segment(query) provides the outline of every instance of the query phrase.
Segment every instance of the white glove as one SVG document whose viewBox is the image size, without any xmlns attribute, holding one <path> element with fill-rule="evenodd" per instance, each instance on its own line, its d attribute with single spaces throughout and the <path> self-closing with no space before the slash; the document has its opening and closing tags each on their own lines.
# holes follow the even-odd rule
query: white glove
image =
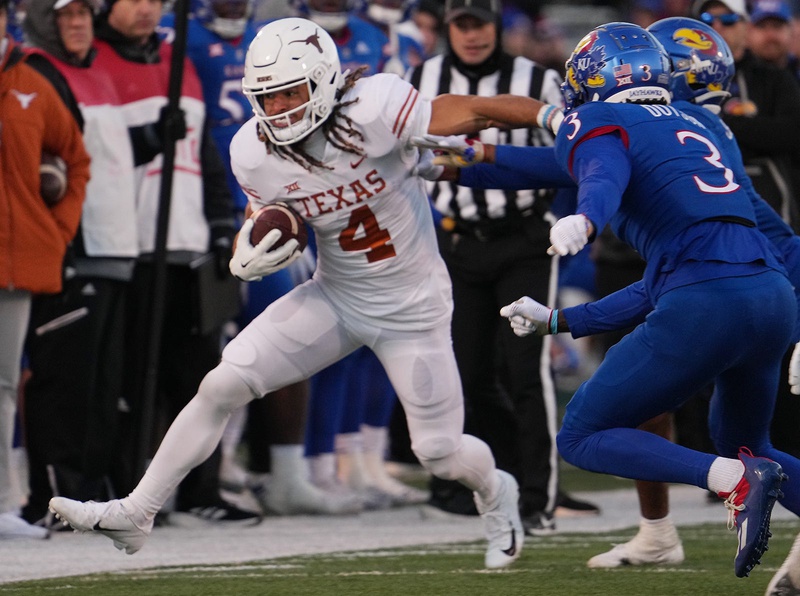
<svg viewBox="0 0 800 596">
<path fill-rule="evenodd" d="M 798 342 L 795 347 L 792 354 L 789 365 L 789 377 L 788 377 L 791 393 L 795 395 L 800 395 L 800 342 Z"/>
<path fill-rule="evenodd" d="M 260 280 L 263 276 L 268 275 L 286 267 L 301 255 L 301 251 L 297 250 L 299 242 L 293 238 L 274 250 L 269 250 L 280 237 L 282 233 L 279 229 L 270 230 L 255 247 L 250 243 L 250 234 L 254 224 L 253 220 L 248 218 L 244 223 L 238 235 L 234 253 L 229 264 L 230 271 L 236 277 L 244 281 L 253 281 Z"/>
<path fill-rule="evenodd" d="M 412 170 L 412 175 L 416 175 L 428 181 L 437 181 L 444 171 L 444 167 L 440 165 L 435 165 L 434 160 L 434 155 L 432 151 L 427 149 L 420 150 L 419 160 Z"/>
<path fill-rule="evenodd" d="M 512 303 L 501 308 L 500 315 L 509 319 L 511 327 L 516 335 L 522 337 L 535 333 L 540 336 L 557 333 L 557 329 L 554 323 L 557 319 L 557 311 L 539 303 L 529 297 L 525 296 Z"/>
<path fill-rule="evenodd" d="M 548 255 L 553 255 L 557 254 L 561 256 L 571 255 L 575 255 L 587 244 L 590 230 L 590 223 L 587 217 L 581 214 L 565 216 L 560 219 L 551 227 L 549 236 L 551 244 L 547 251 Z"/>
<path fill-rule="evenodd" d="M 466 167 L 482 162 L 485 157 L 484 145 L 479 141 L 472 139 L 465 139 L 459 136 L 425 135 L 421 137 L 412 137 L 410 143 L 422 149 L 428 149 L 434 152 L 433 164 L 441 166 Z"/>
</svg>

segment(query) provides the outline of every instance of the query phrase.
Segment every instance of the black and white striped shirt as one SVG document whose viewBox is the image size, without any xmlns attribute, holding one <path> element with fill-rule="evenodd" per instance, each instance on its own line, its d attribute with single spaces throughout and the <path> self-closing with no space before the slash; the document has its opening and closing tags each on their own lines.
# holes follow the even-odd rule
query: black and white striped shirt
<svg viewBox="0 0 800 596">
<path fill-rule="evenodd" d="M 532 97 L 547 103 L 562 105 L 563 101 L 560 90 L 561 78 L 558 72 L 552 69 L 546 69 L 526 58 L 502 54 L 498 62 L 498 69 L 488 75 L 478 78 L 468 78 L 455 67 L 449 56 L 441 55 L 429 59 L 418 67 L 409 71 L 406 78 L 418 89 L 423 97 L 430 99 L 444 93 L 463 95 L 477 95 L 487 97 L 508 93 Z M 472 189 L 449 182 L 430 183 L 429 191 L 438 211 L 457 220 L 471 222 L 528 216 L 534 213 L 543 214 L 549 209 L 549 204 L 533 206 L 536 200 L 549 202 L 552 196 L 552 190 L 533 190 L 513 191 Z M 508 131 L 491 128 L 480 132 L 477 138 L 485 143 L 521 146 L 552 146 L 554 142 L 552 134 L 540 128 L 520 129 Z"/>
</svg>

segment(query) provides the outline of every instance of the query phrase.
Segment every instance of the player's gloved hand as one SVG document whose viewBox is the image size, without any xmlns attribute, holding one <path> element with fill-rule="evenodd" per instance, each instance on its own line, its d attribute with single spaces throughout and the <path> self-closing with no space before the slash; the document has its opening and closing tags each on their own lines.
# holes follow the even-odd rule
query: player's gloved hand
<svg viewBox="0 0 800 596">
<path fill-rule="evenodd" d="M 798 342 L 795 347 L 791 356 L 789 366 L 789 384 L 791 393 L 795 395 L 800 395 L 800 342 Z"/>
<path fill-rule="evenodd" d="M 434 160 L 434 154 L 431 150 L 425 149 L 420 151 L 420 156 L 418 161 L 412 171 L 412 175 L 417 175 L 428 181 L 437 181 L 443 173 L 445 168 L 440 165 L 435 165 Z"/>
<path fill-rule="evenodd" d="M 516 335 L 522 337 L 535 333 L 540 336 L 557 333 L 558 311 L 541 304 L 529 297 L 525 296 L 512 303 L 501 308 L 500 315 L 509 319 L 511 327 Z"/>
<path fill-rule="evenodd" d="M 582 214 L 565 216 L 558 220 L 550 229 L 550 239 L 551 245 L 546 252 L 550 255 L 575 255 L 587 244 L 591 229 L 591 224 L 588 218 Z"/>
<path fill-rule="evenodd" d="M 282 231 L 275 229 L 270 231 L 254 247 L 250 241 L 250 234 L 254 224 L 253 220 L 248 218 L 244 223 L 238 235 L 234 253 L 229 263 L 229 267 L 232 274 L 243 281 L 256 281 L 265 276 L 287 267 L 302 254 L 298 249 L 298 241 L 294 239 L 289 240 L 283 245 L 273 250 L 269 250 L 280 238 Z"/>
<path fill-rule="evenodd" d="M 484 144 L 474 139 L 465 139 L 459 136 L 425 135 L 421 137 L 413 137 L 410 143 L 422 149 L 430 149 L 435 153 L 433 164 L 442 166 L 467 167 L 484 161 L 485 155 Z"/>
</svg>

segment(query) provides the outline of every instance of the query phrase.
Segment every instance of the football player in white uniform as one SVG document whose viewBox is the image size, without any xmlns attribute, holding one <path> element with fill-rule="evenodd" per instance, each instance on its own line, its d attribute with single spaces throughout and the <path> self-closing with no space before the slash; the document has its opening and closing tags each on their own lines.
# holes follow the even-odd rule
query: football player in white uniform
<svg viewBox="0 0 800 596">
<path fill-rule="evenodd" d="M 406 411 L 412 447 L 424 468 L 441 478 L 458 480 L 473 490 L 490 541 L 484 562 L 489 569 L 503 567 L 517 559 L 522 547 L 523 533 L 518 511 L 518 487 L 512 476 L 496 469 L 491 451 L 484 442 L 463 433 L 463 398 L 450 338 L 451 294 L 449 277 L 438 252 L 430 207 L 422 180 L 416 174 L 421 154 L 410 142 L 413 136 L 470 133 L 490 126 L 527 127 L 550 112 L 549 107 L 530 98 L 506 95 L 492 98 L 444 95 L 428 102 L 410 85 L 395 75 L 380 74 L 360 79 L 360 72 L 342 74 L 335 44 L 321 27 L 306 19 L 286 18 L 265 25 L 249 47 L 242 86 L 256 115 L 239 130 L 231 145 L 232 169 L 255 209 L 270 202 L 285 201 L 301 214 L 316 233 L 319 263 L 313 278 L 272 303 L 225 347 L 221 363 L 204 378 L 196 396 L 176 418 L 142 480 L 129 497 L 104 503 L 84 503 L 56 497 L 50 503 L 53 512 L 78 531 L 99 531 L 131 555 L 144 545 L 156 514 L 185 474 L 211 454 L 232 411 L 259 397 L 307 377 L 364 345 L 372 349 L 384 366 Z M 254 247 L 250 242 L 251 220 L 247 220 L 239 233 L 230 267 L 235 276 L 253 281 L 282 268 L 299 256 L 295 239 L 271 251 L 281 232 L 272 230 Z"/>
</svg>

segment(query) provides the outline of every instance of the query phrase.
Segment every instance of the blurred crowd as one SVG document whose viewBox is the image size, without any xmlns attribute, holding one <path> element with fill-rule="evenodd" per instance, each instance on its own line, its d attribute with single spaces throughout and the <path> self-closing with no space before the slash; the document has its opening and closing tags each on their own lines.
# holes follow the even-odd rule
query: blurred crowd
<svg viewBox="0 0 800 596">
<path fill-rule="evenodd" d="M 241 285 L 227 270 L 234 239 L 248 203 L 230 168 L 229 146 L 234 133 L 252 114 L 240 86 L 246 49 L 263 23 L 289 15 L 308 17 L 332 34 L 344 69 L 397 73 L 431 96 L 446 90 L 437 57 L 446 56 L 467 80 L 495 80 L 504 56 L 529 59 L 552 90 L 540 81 L 536 99 L 557 91 L 567 57 L 584 32 L 606 21 L 629 21 L 645 27 L 662 18 L 692 15 L 693 0 L 633 0 L 625 2 L 402 0 L 188 0 L 189 23 L 182 84 L 176 95 L 170 83 L 171 44 L 181 27 L 175 5 L 161 0 L 0 0 L 9 36 L 0 48 L 0 88 L 20 88 L 11 67 L 23 63 L 49 81 L 48 98 L 55 108 L 35 122 L 25 103 L 40 86 L 8 100 L 18 112 L 1 110 L 0 172 L 4 187 L 28 189 L 18 196 L 38 206 L 11 208 L 26 214 L 27 230 L 38 229 L 19 239 L 20 227 L 0 236 L 7 273 L 0 276 L 0 327 L 10 346 L 1 371 L 0 538 L 42 538 L 55 529 L 46 505 L 53 495 L 102 501 L 123 496 L 132 488 L 174 416 L 188 403 L 206 372 L 215 366 L 224 343 L 272 302 L 314 273 L 314 242 L 290 268 L 261 281 Z M 349 514 L 367 509 L 422 504 L 456 514 L 477 515 L 470 495 L 435 479 L 407 483 L 402 471 L 417 470 L 396 397 L 377 360 L 365 348 L 310 379 L 256 401 L 231 420 L 214 455 L 184 480 L 160 523 L 257 523 L 264 515 Z M 513 470 L 520 480 L 526 531 L 533 535 L 552 533 L 559 515 L 601 515 L 598 506 L 573 499 L 559 488 L 553 430 L 557 424 L 554 389 L 567 395 L 591 374 L 615 338 L 537 340 L 531 359 L 547 354 L 533 395 L 516 396 L 516 375 L 505 366 L 509 353 L 497 331 L 477 346 L 455 328 L 454 343 L 468 401 L 467 424 L 493 447 L 500 467 Z M 741 17 L 725 29 L 737 62 L 754 61 L 787 91 L 782 104 L 741 80 L 726 108 L 755 184 L 797 233 L 800 137 L 784 138 L 772 119 L 788 109 L 800 115 L 800 6 L 785 0 L 713 1 Z M 592 250 L 564 259 L 530 269 L 542 287 L 542 302 L 567 306 L 600 297 L 641 276 L 642 261 L 606 232 Z M 464 216 L 432 189 L 432 206 L 442 231 L 441 250 L 453 241 L 452 221 L 480 247 L 509 231 Z M 487 53 L 472 62 L 459 53 L 457 14 L 498 19 L 497 35 L 486 42 Z M 67 164 L 64 198 L 50 206 L 38 197 L 39 153 L 59 154 Z M 678 439 L 708 448 L 702 395 L 676 421 Z M 800 446 L 792 430 L 800 414 L 787 392 L 779 401 L 774 432 L 785 450 L 798 455 Z M 530 215 L 540 223 L 570 212 L 574 194 L 541 192 Z M 467 292 L 458 293 L 459 266 L 445 258 L 456 286 L 456 313 L 475 314 Z M 36 150 L 24 165 L 12 156 L 14 138 L 33 142 Z M 49 126 L 75 138 L 72 147 L 56 142 L 43 132 Z M 35 123 L 10 137 L 11 117 Z M 547 234 L 526 224 L 512 229 L 529 238 Z M 172 192 L 169 223 L 163 221 L 165 187 Z M 507 140 L 515 144 L 552 144 L 552 138 Z M 21 270 L 36 269 L 45 282 L 27 280 Z M 486 423 L 494 398 L 500 411 L 493 425 Z M 55 247 L 41 237 L 58 237 Z M 487 367 L 488 381 L 476 374 Z M 539 455 L 545 464 L 528 464 Z"/>
</svg>

